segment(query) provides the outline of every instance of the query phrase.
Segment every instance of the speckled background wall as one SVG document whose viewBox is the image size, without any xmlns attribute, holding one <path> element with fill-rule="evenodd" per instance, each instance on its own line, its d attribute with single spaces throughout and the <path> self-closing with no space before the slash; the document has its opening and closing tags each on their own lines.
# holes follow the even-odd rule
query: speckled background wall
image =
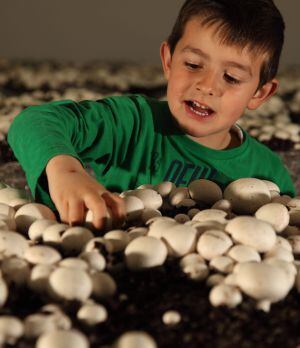
<svg viewBox="0 0 300 348">
<path fill-rule="evenodd" d="M 92 59 L 131 60 L 155 63 L 159 63 L 159 46 L 161 42 L 168 34 L 179 10 L 184 0 L 154 0 L 150 1 L 142 0 L 90 0 L 86 1 L 60 0 L 45 1 L 35 0 L 11 0 L 9 1 L 1 1 L 0 20 L 0 37 L 1 47 L 0 56 L 10 58 L 50 58 L 80 61 L 87 61 Z M 298 41 L 299 26 L 300 0 L 274 0 L 283 14 L 287 24 L 286 43 L 282 59 L 282 66 L 300 63 L 300 53 Z"/>
</svg>

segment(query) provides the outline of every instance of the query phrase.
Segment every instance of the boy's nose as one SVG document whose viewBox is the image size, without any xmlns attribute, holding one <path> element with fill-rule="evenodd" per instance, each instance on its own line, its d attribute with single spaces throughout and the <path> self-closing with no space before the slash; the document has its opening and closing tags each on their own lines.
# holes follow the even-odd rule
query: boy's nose
<svg viewBox="0 0 300 348">
<path fill-rule="evenodd" d="M 216 96 L 221 96 L 222 92 L 220 87 L 216 78 L 213 74 L 206 74 L 206 75 L 199 78 L 196 85 L 196 89 L 201 92 L 205 95 Z"/>
</svg>

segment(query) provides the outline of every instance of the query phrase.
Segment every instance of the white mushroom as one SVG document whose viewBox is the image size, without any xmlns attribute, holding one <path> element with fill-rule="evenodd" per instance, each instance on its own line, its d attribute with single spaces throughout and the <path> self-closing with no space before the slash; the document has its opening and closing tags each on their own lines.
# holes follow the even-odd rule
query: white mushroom
<svg viewBox="0 0 300 348">
<path fill-rule="evenodd" d="M 171 192 L 171 191 L 175 189 L 175 187 L 176 187 L 174 183 L 167 181 L 163 182 L 162 182 L 154 186 L 153 189 L 157 191 L 163 198 L 168 196 Z"/>
<path fill-rule="evenodd" d="M 43 219 L 56 220 L 56 218 L 53 212 L 47 206 L 37 203 L 30 203 L 23 206 L 19 209 L 18 210 L 15 215 L 15 219 L 17 226 L 17 230 L 23 233 L 27 233 L 28 230 L 31 224 L 35 221 L 39 219 Z"/>
<path fill-rule="evenodd" d="M 174 310 L 169 310 L 165 312 L 162 317 L 162 320 L 164 324 L 169 326 L 173 326 L 177 324 L 181 321 L 181 316 L 179 312 Z"/>
<path fill-rule="evenodd" d="M 260 263 L 254 262 L 246 262 L 240 264 L 234 271 L 236 278 L 236 284 L 243 292 L 257 300 L 262 301 L 268 301 L 271 303 L 276 302 L 282 299 L 287 295 L 291 288 L 289 277 L 282 267 L 275 266 L 264 262 Z"/>
<path fill-rule="evenodd" d="M 229 273 L 233 271 L 234 261 L 233 259 L 227 256 L 218 256 L 209 261 L 209 266 L 210 268 L 219 272 L 224 273 Z"/>
<path fill-rule="evenodd" d="M 107 320 L 107 316 L 108 316 L 106 308 L 103 305 L 91 302 L 85 304 L 78 310 L 77 315 L 78 320 L 85 324 L 89 326 L 93 326 L 103 322 Z"/>
<path fill-rule="evenodd" d="M 141 331 L 128 331 L 120 336 L 115 343 L 114 342 L 113 348 L 157 348 L 157 346 L 154 340 L 150 335 L 145 332 Z"/>
<path fill-rule="evenodd" d="M 255 262 L 259 262 L 261 261 L 261 257 L 259 253 L 253 248 L 249 246 L 243 245 L 234 245 L 227 253 L 227 255 L 231 257 L 234 260 L 239 263 L 246 262 L 254 261 Z"/>
<path fill-rule="evenodd" d="M 2 273 L 4 278 L 8 284 L 14 283 L 14 284 L 18 286 L 22 286 L 26 284 L 29 278 L 30 274 L 30 268 L 27 262 L 23 259 L 16 257 L 10 257 L 12 258 L 7 258 L 2 261 L 1 268 Z"/>
<path fill-rule="evenodd" d="M 8 287 L 4 279 L 0 276 L 0 307 L 2 307 L 5 303 L 8 297 Z"/>
<path fill-rule="evenodd" d="M 141 199 L 135 196 L 131 195 L 124 197 L 125 210 L 126 214 L 126 220 L 129 221 L 137 220 L 141 215 L 143 211 L 144 207 L 144 204 Z"/>
<path fill-rule="evenodd" d="M 198 241 L 197 246 L 197 250 L 202 257 L 207 260 L 210 260 L 218 256 L 222 255 L 231 247 L 233 243 L 229 236 L 225 233 L 221 231 L 217 230 L 208 230 L 201 235 Z"/>
<path fill-rule="evenodd" d="M 184 187 L 177 187 L 179 188 L 174 188 L 170 194 L 169 195 L 169 203 L 173 206 L 175 206 L 185 199 L 190 198 L 188 188 Z"/>
<path fill-rule="evenodd" d="M 276 234 L 272 226 L 268 223 L 250 216 L 240 216 L 233 219 L 226 225 L 225 229 L 232 237 L 236 242 L 252 247 L 259 252 L 266 252 L 272 249 L 276 242 Z"/>
<path fill-rule="evenodd" d="M 104 235 L 104 239 L 109 239 L 112 243 L 114 247 L 113 253 L 114 252 L 116 252 L 123 251 L 126 247 L 130 241 L 130 237 L 129 237 L 128 233 L 122 230 L 111 230 Z"/>
<path fill-rule="evenodd" d="M 44 219 L 39 219 L 37 220 L 31 224 L 28 230 L 28 234 L 29 238 L 33 241 L 38 241 L 42 239 L 42 236 L 45 229 L 49 226 L 56 224 L 56 221 L 52 220 Z"/>
<path fill-rule="evenodd" d="M 155 209 L 155 210 L 160 208 L 161 207 L 163 202 L 162 198 L 160 194 L 154 190 L 150 189 L 139 189 L 131 191 L 131 194 L 140 199 L 143 203 L 145 208 Z"/>
<path fill-rule="evenodd" d="M 193 217 L 193 221 L 204 222 L 208 221 L 212 221 L 217 222 L 221 224 L 226 224 L 227 222 L 226 218 L 227 214 L 225 211 L 216 209 L 206 209 L 199 212 Z"/>
<path fill-rule="evenodd" d="M 60 298 L 67 300 L 72 300 L 85 301 L 91 295 L 92 291 L 92 281 L 89 275 L 83 270 L 63 267 L 59 267 L 50 274 L 49 281 L 50 289 L 52 293 Z"/>
<path fill-rule="evenodd" d="M 285 248 L 280 246 L 276 246 L 264 254 L 264 259 L 273 258 L 279 259 L 282 260 L 289 262 L 292 262 L 294 259 L 293 253 Z"/>
<path fill-rule="evenodd" d="M 29 247 L 25 252 L 24 257 L 26 260 L 32 264 L 54 264 L 59 261 L 61 260 L 61 256 L 57 250 L 51 247 L 43 245 L 36 245 Z"/>
<path fill-rule="evenodd" d="M 88 339 L 80 332 L 76 330 L 71 330 L 67 331 L 63 330 L 57 330 L 48 332 L 39 337 L 36 344 L 36 348 L 89 348 Z"/>
<path fill-rule="evenodd" d="M 39 293 L 43 293 L 47 292 L 49 284 L 49 277 L 53 270 L 55 269 L 53 265 L 45 264 L 38 264 L 32 268 L 30 276 L 28 280 L 28 284 L 29 288 Z"/>
<path fill-rule="evenodd" d="M 243 178 L 236 180 L 229 184 L 224 191 L 224 198 L 231 202 L 233 211 L 239 214 L 250 214 L 255 213 L 256 210 L 265 204 L 270 203 L 271 199 L 270 192 L 267 185 L 261 180 L 254 178 Z"/>
<path fill-rule="evenodd" d="M 81 251 L 83 251 L 84 246 L 94 237 L 93 233 L 88 229 L 83 227 L 77 226 L 78 227 L 73 227 L 69 228 L 63 232 L 61 239 L 62 239 L 62 246 L 65 252 L 78 255 Z"/>
<path fill-rule="evenodd" d="M 267 222 L 271 224 L 274 228 L 277 233 L 279 233 L 283 231 L 289 224 L 289 220 L 290 218 L 288 210 L 283 204 L 277 203 L 268 203 L 270 204 L 266 204 L 258 209 L 255 214 L 256 218 Z"/>
<path fill-rule="evenodd" d="M 4 338 L 4 342 L 10 345 L 14 345 L 20 337 L 22 337 L 24 333 L 24 326 L 21 320 L 13 316 L 4 315 L 0 316 L 0 332 L 2 337 Z"/>
<path fill-rule="evenodd" d="M 153 237 L 146 236 L 144 237 L 139 237 L 131 241 L 127 246 L 125 250 L 125 254 L 126 262 L 127 267 L 132 270 L 136 270 L 158 266 L 162 265 L 165 261 L 167 257 L 167 248 L 164 243 L 160 240 Z"/>
<path fill-rule="evenodd" d="M 2 188 L 0 191 L 0 203 L 4 203 L 10 205 L 11 201 L 12 201 L 19 198 L 26 198 L 26 194 L 25 190 L 21 190 L 12 188 L 10 187 L 5 187 L 7 188 Z"/>
<path fill-rule="evenodd" d="M 69 257 L 61 260 L 58 264 L 58 266 L 63 267 L 79 269 L 87 271 L 89 267 L 88 263 L 84 260 L 80 258 L 74 257 Z"/>
<path fill-rule="evenodd" d="M 162 217 L 160 218 L 156 218 L 154 222 L 150 224 L 148 235 L 150 237 L 161 238 L 162 235 L 165 230 L 177 225 L 178 225 L 177 221 L 176 221 L 173 219 L 166 217 Z"/>
<path fill-rule="evenodd" d="M 15 232 L 9 231 L 0 231 L 0 254 L 1 254 L 5 257 L 16 256 L 22 258 L 24 257 L 25 252 L 29 246 L 25 238 L 20 234 Z"/>
<path fill-rule="evenodd" d="M 47 244 L 54 246 L 61 246 L 62 242 L 62 236 L 65 231 L 69 228 L 69 225 L 63 223 L 59 223 L 55 222 L 55 223 L 51 225 L 46 227 L 44 231 L 42 233 L 42 240 Z"/>
<path fill-rule="evenodd" d="M 215 273 L 217 274 L 213 274 L 208 277 L 206 281 L 206 285 L 210 287 L 212 287 L 216 285 L 220 284 L 224 281 L 225 277 L 225 276 L 219 273 Z"/>
<path fill-rule="evenodd" d="M 92 283 L 92 294 L 98 299 L 105 299 L 112 296 L 116 293 L 117 287 L 117 285 L 115 281 L 108 273 L 96 271 L 90 274 L 91 279 Z"/>
<path fill-rule="evenodd" d="M 212 288 L 209 295 L 209 299 L 211 304 L 216 307 L 219 306 L 226 306 L 230 308 L 234 308 L 242 302 L 242 295 L 239 289 L 233 286 L 226 284 L 222 284 L 222 283 L 217 285 Z"/>
<path fill-rule="evenodd" d="M 91 270 L 98 271 L 102 271 L 105 269 L 106 265 L 106 261 L 103 255 L 98 252 L 100 251 L 96 250 L 91 250 L 93 251 L 86 251 L 80 254 L 79 257 L 86 261 L 88 264 Z"/>
<path fill-rule="evenodd" d="M 148 223 L 146 222 L 155 217 L 159 217 L 163 215 L 162 214 L 159 210 L 150 208 L 145 208 L 142 212 L 140 219 L 142 222 L 142 223 L 146 224 Z"/>
<path fill-rule="evenodd" d="M 185 255 L 195 250 L 195 246 L 197 234 L 197 230 L 191 225 L 186 225 L 178 224 L 170 227 L 163 232 L 161 238 L 166 244 L 168 248 L 169 255 L 176 257 L 180 257 Z"/>
<path fill-rule="evenodd" d="M 200 202 L 210 206 L 222 199 L 223 195 L 221 189 L 216 183 L 206 179 L 199 179 L 192 181 L 188 186 L 189 192 L 192 199 L 199 203 Z"/>
<path fill-rule="evenodd" d="M 24 321 L 24 333 L 25 337 L 30 338 L 37 338 L 43 334 L 48 332 L 55 331 L 57 328 L 55 324 L 55 321 L 53 320 L 51 315 L 50 315 L 38 313 L 36 314 L 32 314 L 27 316 Z"/>
</svg>

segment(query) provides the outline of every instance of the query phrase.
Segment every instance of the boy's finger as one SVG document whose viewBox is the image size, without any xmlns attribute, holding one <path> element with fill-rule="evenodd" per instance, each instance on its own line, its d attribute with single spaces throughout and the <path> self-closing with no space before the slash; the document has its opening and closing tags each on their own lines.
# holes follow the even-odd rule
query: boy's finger
<svg viewBox="0 0 300 348">
<path fill-rule="evenodd" d="M 96 193 L 95 194 L 87 196 L 84 201 L 87 208 L 91 210 L 93 214 L 93 224 L 95 228 L 100 229 L 104 227 L 105 221 L 107 214 L 107 209 L 105 201 L 101 198 L 101 196 Z"/>
<path fill-rule="evenodd" d="M 82 224 L 82 223 L 84 219 L 84 205 L 82 201 L 83 200 L 73 199 L 69 201 L 68 218 L 68 223 L 73 226 L 75 225 Z"/>
<path fill-rule="evenodd" d="M 68 223 L 68 203 L 66 202 L 58 202 L 60 203 L 55 203 L 56 206 L 60 217 L 61 222 L 66 223 Z"/>
<path fill-rule="evenodd" d="M 113 220 L 117 223 L 121 223 L 124 221 L 125 217 L 125 204 L 123 199 L 115 194 L 107 191 L 101 195 L 102 197 L 105 201 L 107 206 L 110 208 L 113 215 Z"/>
</svg>

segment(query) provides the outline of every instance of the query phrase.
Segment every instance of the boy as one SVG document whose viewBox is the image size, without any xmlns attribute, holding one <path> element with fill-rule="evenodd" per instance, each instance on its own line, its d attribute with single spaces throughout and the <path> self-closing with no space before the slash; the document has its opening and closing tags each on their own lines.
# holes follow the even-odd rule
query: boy
<svg viewBox="0 0 300 348">
<path fill-rule="evenodd" d="M 167 103 L 136 95 L 106 98 L 98 101 L 85 101 L 78 103 L 70 101 L 54 102 L 39 106 L 29 107 L 15 119 L 9 131 L 8 140 L 27 175 L 27 181 L 35 199 L 53 207 L 54 203 L 62 221 L 72 224 L 82 222 L 87 208 L 93 211 L 93 222 L 96 228 L 101 228 L 109 207 L 117 223 L 124 215 L 124 205 L 122 199 L 109 191 L 121 191 L 134 188 L 145 183 L 156 184 L 162 181 L 173 181 L 178 186 L 187 186 L 189 182 L 198 178 L 205 178 L 216 182 L 223 188 L 232 181 L 242 177 L 254 177 L 274 181 L 280 188 L 282 193 L 294 196 L 294 188 L 288 173 L 277 156 L 234 124 L 242 115 L 245 108 L 256 109 L 277 91 L 278 82 L 275 78 L 283 42 L 284 22 L 272 0 L 187 0 L 184 4 L 170 36 L 161 46 L 161 58 L 165 76 L 168 82 Z M 96 179 L 92 178 L 83 168 L 88 163 L 94 171 Z"/>
</svg>

